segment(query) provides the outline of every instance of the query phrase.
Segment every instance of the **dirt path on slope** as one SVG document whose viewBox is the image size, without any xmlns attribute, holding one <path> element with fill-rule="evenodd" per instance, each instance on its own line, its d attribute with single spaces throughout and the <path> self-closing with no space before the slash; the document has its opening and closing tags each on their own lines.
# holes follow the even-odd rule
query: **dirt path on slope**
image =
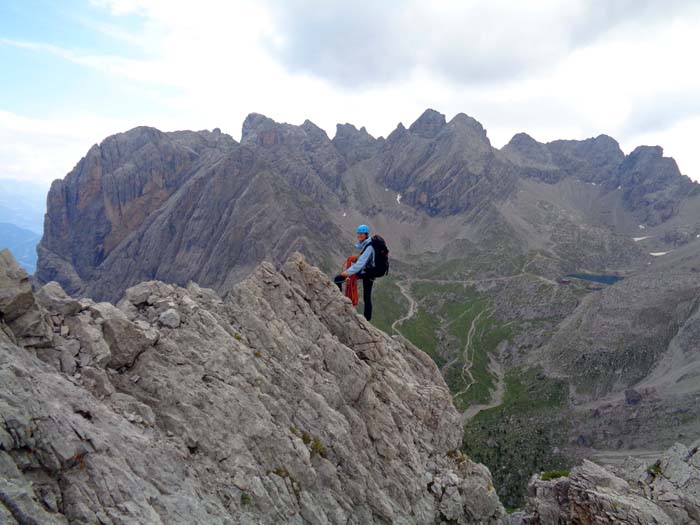
<svg viewBox="0 0 700 525">
<path fill-rule="evenodd" d="M 492 355 L 489 355 L 489 371 L 498 377 L 495 389 L 491 391 L 491 398 L 489 402 L 485 404 L 479 404 L 470 406 L 462 415 L 463 424 L 467 422 L 476 416 L 481 411 L 497 407 L 503 404 L 505 391 L 504 370 L 500 360 Z"/>
<path fill-rule="evenodd" d="M 468 333 L 464 351 L 464 364 L 461 373 L 462 379 L 466 386 L 464 389 L 455 394 L 455 397 L 466 393 L 475 381 L 471 369 L 473 365 L 473 360 L 469 356 L 472 345 L 472 342 L 478 321 L 487 310 L 488 309 L 483 309 L 472 321 Z M 469 381 L 467 384 L 467 376 L 469 376 Z M 474 351 L 472 348 L 472 356 L 474 355 Z"/>
<path fill-rule="evenodd" d="M 404 340 L 408 341 L 398 328 L 403 323 L 411 319 L 417 313 L 417 302 L 410 294 L 410 283 L 415 282 L 426 282 L 440 284 L 450 284 L 475 285 L 479 283 L 499 281 L 506 281 L 519 278 L 525 275 L 530 275 L 550 285 L 557 286 L 557 282 L 538 276 L 524 272 L 516 275 L 483 279 L 472 279 L 462 280 L 440 279 L 414 278 L 403 280 L 396 283 L 401 293 L 407 300 L 410 308 L 406 314 L 392 323 L 391 330 Z M 497 378 L 495 388 L 490 391 L 490 400 L 486 403 L 472 405 L 462 413 L 462 421 L 466 422 L 474 418 L 481 411 L 497 407 L 503 404 L 505 390 L 504 369 L 499 357 L 489 354 L 488 371 Z M 488 313 L 488 309 L 483 310 L 472 320 L 463 353 L 464 363 L 461 373 L 463 382 L 467 386 L 453 397 L 466 393 L 472 385 L 476 382 L 472 373 L 474 349 L 473 342 L 478 322 L 483 315 Z M 452 365 L 457 358 L 456 357 L 442 367 L 443 370 Z M 458 320 L 453 318 L 452 322 Z"/>
<path fill-rule="evenodd" d="M 638 449 L 627 449 L 623 450 L 598 450 L 591 454 L 590 459 L 595 462 L 604 465 L 608 465 L 621 466 L 627 464 L 629 457 L 634 458 L 650 464 L 657 460 L 664 452 L 664 450 Z"/>
<path fill-rule="evenodd" d="M 408 320 L 414 316 L 417 310 L 417 303 L 407 290 L 406 283 L 408 282 L 410 287 L 410 281 L 402 281 L 397 281 L 397 285 L 402 295 L 408 300 L 409 304 L 409 310 L 407 314 L 393 322 L 391 326 L 392 331 L 399 333 L 401 335 L 399 329 L 398 331 L 397 326 Z"/>
</svg>

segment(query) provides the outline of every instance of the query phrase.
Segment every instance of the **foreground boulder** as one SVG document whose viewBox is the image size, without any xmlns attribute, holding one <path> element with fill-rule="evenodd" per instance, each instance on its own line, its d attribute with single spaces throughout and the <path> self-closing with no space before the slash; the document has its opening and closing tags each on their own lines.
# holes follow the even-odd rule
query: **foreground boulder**
<svg viewBox="0 0 700 525">
<path fill-rule="evenodd" d="M 360 318 L 325 275 L 295 254 L 280 271 L 265 263 L 224 298 L 192 284 L 186 289 L 151 281 L 129 289 L 118 306 L 84 300 L 72 302 L 53 284 L 32 298 L 46 312 L 44 330 L 51 336 L 48 346 L 23 345 L 6 322 L 0 339 L 0 523 L 136 524 L 339 523 L 500 523 L 504 514 L 487 469 L 457 452 L 461 441 L 461 422 L 438 370 L 427 355 L 392 339 Z"/>
<path fill-rule="evenodd" d="M 0 252 L 0 322 L 5 336 L 22 345 L 41 346 L 45 345 L 51 341 L 51 332 L 47 320 L 46 311 L 38 305 L 33 294 L 29 277 L 15 260 L 9 250 L 3 248 Z"/>
<path fill-rule="evenodd" d="M 629 457 L 623 468 L 618 468 L 616 473 L 588 461 L 573 469 L 569 475 L 545 481 L 540 475 L 533 476 L 528 488 L 528 508 L 513 523 L 536 525 L 597 524 L 633 524 L 688 525 L 700 523 L 700 449 L 697 445 L 689 448 L 677 443 L 650 466 Z"/>
</svg>

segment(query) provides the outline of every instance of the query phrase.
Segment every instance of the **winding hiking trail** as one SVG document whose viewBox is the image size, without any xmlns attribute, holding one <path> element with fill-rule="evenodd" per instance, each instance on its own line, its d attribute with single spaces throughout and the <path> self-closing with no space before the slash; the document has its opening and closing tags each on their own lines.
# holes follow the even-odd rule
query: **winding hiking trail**
<svg viewBox="0 0 700 525">
<path fill-rule="evenodd" d="M 476 327 L 479 320 L 486 311 L 487 310 L 482 310 L 472 321 L 467 335 L 467 339 L 464 350 L 464 364 L 461 373 L 462 380 L 467 385 L 464 389 L 456 393 L 455 397 L 463 394 L 467 392 L 475 382 L 471 369 L 473 366 L 473 357 L 475 350 L 472 348 L 472 358 L 470 358 L 469 353 L 476 330 Z M 467 384 L 467 374 L 470 380 Z"/>
<path fill-rule="evenodd" d="M 489 372 L 496 376 L 497 380 L 495 388 L 490 393 L 489 403 L 472 405 L 462 413 L 462 420 L 464 424 L 483 410 L 493 408 L 502 405 L 505 391 L 504 370 L 499 358 L 489 354 Z M 414 281 L 471 285 L 475 284 L 479 281 L 467 280 L 442 280 L 420 279 L 409 279 L 396 282 L 398 288 L 409 304 L 408 312 L 392 323 L 391 328 L 399 337 L 409 342 L 397 327 L 411 319 L 417 312 L 418 303 L 410 293 L 410 284 Z M 461 371 L 462 379 L 467 386 L 454 396 L 465 394 L 476 381 L 471 371 L 475 349 L 473 343 L 479 321 L 484 314 L 488 314 L 488 309 L 484 309 L 478 313 L 472 321 L 468 332 L 467 339 L 463 352 L 463 358 L 464 364 Z M 450 366 L 458 358 L 456 357 L 442 368 Z M 514 276 L 504 278 L 486 279 L 489 280 L 506 280 Z M 449 324 L 457 320 L 453 319 Z M 468 310 L 462 314 L 467 314 Z"/>
<path fill-rule="evenodd" d="M 462 415 L 462 420 L 464 424 L 476 416 L 481 411 L 497 407 L 503 404 L 505 391 L 504 370 L 500 360 L 490 354 L 489 359 L 489 369 L 497 378 L 496 388 L 491 393 L 491 398 L 489 402 L 485 404 L 481 404 L 471 405 Z"/>
<path fill-rule="evenodd" d="M 406 282 L 404 281 L 397 281 L 396 283 L 402 295 L 408 300 L 409 304 L 409 310 L 407 314 L 393 322 L 391 326 L 392 331 L 394 331 L 400 335 L 402 335 L 396 327 L 400 324 L 408 320 L 414 316 L 417 310 L 417 303 L 407 290 L 405 286 Z"/>
<path fill-rule="evenodd" d="M 495 388 L 489 392 L 490 398 L 488 402 L 484 404 L 475 404 L 471 405 L 462 413 L 462 421 L 465 423 L 473 418 L 481 411 L 500 406 L 503 402 L 505 390 L 504 373 L 503 367 L 499 359 L 492 354 L 489 354 L 489 372 L 496 376 L 497 380 Z M 468 333 L 467 340 L 464 351 L 464 365 L 462 371 L 462 378 L 467 386 L 455 395 L 456 396 L 466 393 L 476 381 L 471 371 L 475 349 L 473 345 L 474 336 L 476 332 L 477 323 L 484 314 L 488 314 L 488 309 L 484 309 L 473 319 Z M 467 375 L 470 380 L 467 384 Z"/>
</svg>

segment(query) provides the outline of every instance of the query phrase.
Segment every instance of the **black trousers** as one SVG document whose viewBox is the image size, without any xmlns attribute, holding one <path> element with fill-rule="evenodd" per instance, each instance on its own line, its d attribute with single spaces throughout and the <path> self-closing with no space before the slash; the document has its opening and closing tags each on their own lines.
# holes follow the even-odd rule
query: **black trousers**
<svg viewBox="0 0 700 525">
<path fill-rule="evenodd" d="M 362 280 L 363 292 L 364 316 L 368 321 L 371 320 L 372 314 L 372 307 L 371 296 L 374 278 L 363 276 L 361 272 L 357 277 Z M 345 277 L 341 275 L 337 275 L 334 279 L 335 284 L 336 284 L 342 293 L 343 290 L 342 285 L 345 281 Z"/>
</svg>

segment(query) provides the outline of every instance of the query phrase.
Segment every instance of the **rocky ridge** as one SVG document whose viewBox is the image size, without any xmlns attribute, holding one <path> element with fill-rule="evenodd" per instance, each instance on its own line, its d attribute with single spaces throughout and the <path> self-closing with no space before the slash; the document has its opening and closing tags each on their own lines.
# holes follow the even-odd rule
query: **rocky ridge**
<svg viewBox="0 0 700 525">
<path fill-rule="evenodd" d="M 599 186 L 607 192 L 621 191 L 625 207 L 636 215 L 641 224 L 653 226 L 659 225 L 675 215 L 684 199 L 700 194 L 700 186 L 689 178 L 682 175 L 674 160 L 663 156 L 662 147 L 641 146 L 625 157 L 617 141 L 606 135 L 580 141 L 572 140 L 558 140 L 543 145 L 524 133 L 515 135 L 502 151 L 510 161 L 522 167 L 526 176 L 554 184 L 568 177 Z"/>
<path fill-rule="evenodd" d="M 241 144 L 219 131 L 165 133 L 144 126 L 108 138 L 93 147 L 64 180 L 52 184 L 36 275 L 42 282 L 57 281 L 71 294 L 116 301 L 127 287 L 152 278 L 183 285 L 191 279 L 222 292 L 244 277 L 266 257 L 280 264 L 295 250 L 304 253 L 311 262 L 328 267 L 339 261 L 353 238 L 345 232 L 349 220 L 383 224 L 383 232 L 397 240 L 393 254 L 409 257 L 421 252 L 410 243 L 417 229 L 421 236 L 436 237 L 429 251 L 439 251 L 466 234 L 474 242 L 509 243 L 509 250 L 521 253 L 545 247 L 564 260 L 572 250 L 565 241 L 582 237 L 591 244 L 585 255 L 603 246 L 602 265 L 619 262 L 620 256 L 607 257 L 607 251 L 637 254 L 609 230 L 611 216 L 627 224 L 661 225 L 681 212 L 686 201 L 700 193 L 699 186 L 680 174 L 673 160 L 664 157 L 660 147 L 641 147 L 626 157 L 615 140 L 603 135 L 593 139 L 542 144 L 521 133 L 500 151 L 492 146 L 482 125 L 462 112 L 447 122 L 444 115 L 429 109 L 407 128 L 401 124 L 385 139 L 377 139 L 349 124 L 340 125 L 332 141 L 323 130 L 308 120 L 298 126 L 280 123 L 254 112 L 243 121 Z M 582 199 L 579 187 L 565 207 L 557 204 L 565 181 L 596 186 L 596 193 Z M 519 202 L 530 181 L 544 182 L 547 188 L 534 188 L 535 202 Z M 674 243 L 691 240 L 687 225 L 668 234 Z M 425 216 L 448 221 L 435 236 Z M 552 208 L 555 215 L 540 223 L 541 206 Z M 554 203 L 542 193 L 553 193 Z M 545 230 L 554 224 L 554 236 Z"/>
<path fill-rule="evenodd" d="M 68 297 L 56 283 L 46 284 L 34 295 L 25 274 L 4 250 L 0 267 L 0 518 L 3 523 L 89 524 L 166 523 L 499 523 L 504 515 L 486 469 L 458 453 L 461 436 L 460 419 L 435 365 L 423 352 L 392 339 L 363 321 L 324 275 L 295 254 L 279 271 L 266 262 L 222 299 L 215 292 L 190 284 L 186 289 L 154 281 L 131 287 L 117 306 Z"/>
<path fill-rule="evenodd" d="M 692 524 L 700 520 L 700 449 L 677 444 L 651 465 L 630 459 L 614 473 L 586 460 L 568 475 L 550 480 L 535 474 L 530 483 L 526 510 L 507 516 L 495 493 L 488 470 L 459 452 L 460 418 L 451 403 L 449 393 L 433 362 L 422 352 L 376 330 L 358 316 L 330 281 L 296 254 L 279 271 L 266 262 L 223 298 L 192 283 L 186 289 L 152 280 L 130 288 L 117 306 L 69 297 L 57 283 L 48 283 L 33 294 L 27 277 L 5 249 L 0 254 L 0 520 L 7 524 L 248 523 L 327 523 L 574 524 L 579 523 Z"/>
<path fill-rule="evenodd" d="M 650 466 L 630 458 L 617 472 L 599 466 L 589 461 L 584 461 L 582 465 L 574 468 L 569 475 L 546 480 L 543 475 L 533 475 L 528 488 L 528 503 L 526 511 L 510 517 L 510 524 L 535 525 L 559 524 L 564 525 L 585 523 L 598 524 L 626 524 L 691 525 L 700 522 L 700 450 L 697 443 L 689 448 L 679 443 L 673 446 Z"/>
</svg>

